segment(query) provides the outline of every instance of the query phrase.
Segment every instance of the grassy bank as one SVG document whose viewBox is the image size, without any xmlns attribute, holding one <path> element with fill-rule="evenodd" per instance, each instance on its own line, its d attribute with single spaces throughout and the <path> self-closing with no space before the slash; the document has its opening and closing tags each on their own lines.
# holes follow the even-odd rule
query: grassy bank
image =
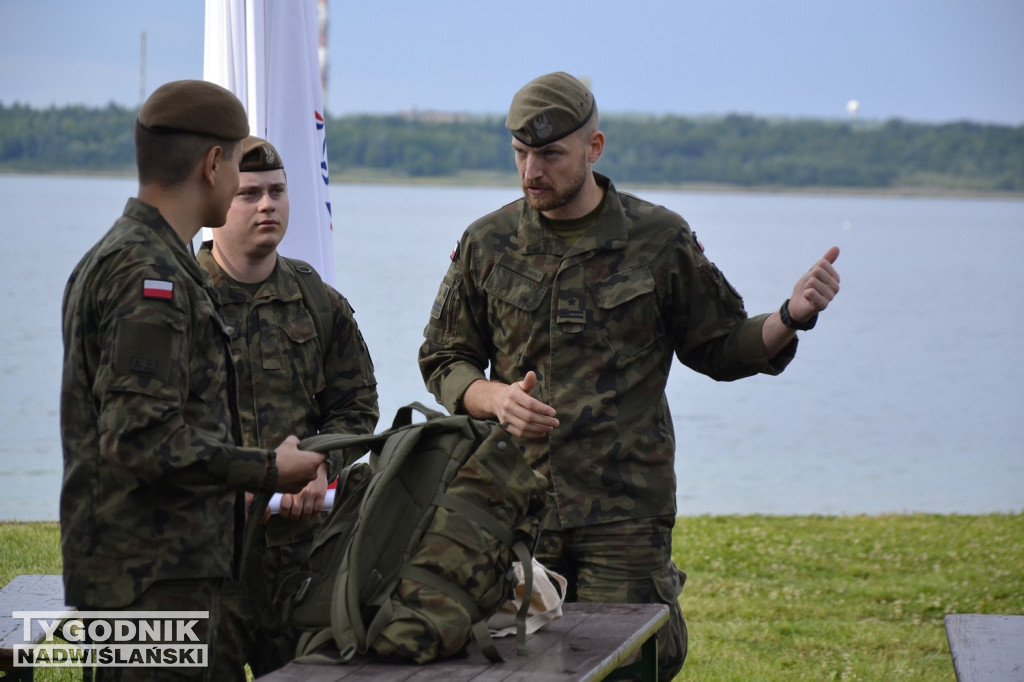
<svg viewBox="0 0 1024 682">
<path fill-rule="evenodd" d="M 955 680 L 942 620 L 946 613 L 1024 614 L 1024 514 L 971 516 L 909 515 L 842 517 L 725 516 L 682 518 L 675 529 L 675 555 L 678 565 L 689 574 L 682 601 L 690 631 L 690 655 L 680 680 L 737 682 L 751 680 Z M 61 566 L 57 525 L 0 523 L 0 581 L 6 582 L 19 573 L 58 573 Z M 37 680 L 73 679 L 47 669 L 36 676 Z"/>
</svg>

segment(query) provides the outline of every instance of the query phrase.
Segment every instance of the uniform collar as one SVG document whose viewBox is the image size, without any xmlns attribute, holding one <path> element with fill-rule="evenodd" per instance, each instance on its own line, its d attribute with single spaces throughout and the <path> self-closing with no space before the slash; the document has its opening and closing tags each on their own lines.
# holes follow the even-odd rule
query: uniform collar
<svg viewBox="0 0 1024 682">
<path fill-rule="evenodd" d="M 531 208 L 525 199 L 521 199 L 521 211 L 519 225 L 519 240 L 520 250 L 525 254 L 546 253 L 558 255 L 566 255 L 599 250 L 613 250 L 625 248 L 628 237 L 628 220 L 614 185 L 609 178 L 595 172 L 594 177 L 599 186 L 603 188 L 605 192 L 603 207 L 595 222 L 573 245 L 568 247 L 546 226 L 539 213 Z"/>
<path fill-rule="evenodd" d="M 217 262 L 212 253 L 212 241 L 204 241 L 197 255 L 197 261 L 208 274 L 212 283 L 221 293 L 221 297 L 224 303 L 245 301 L 249 300 L 267 302 L 275 300 L 288 301 L 302 299 L 302 293 L 297 283 L 293 279 L 283 275 L 280 255 L 278 253 L 276 266 L 270 276 L 262 282 L 255 294 L 251 294 L 248 289 L 231 278 Z"/>
</svg>

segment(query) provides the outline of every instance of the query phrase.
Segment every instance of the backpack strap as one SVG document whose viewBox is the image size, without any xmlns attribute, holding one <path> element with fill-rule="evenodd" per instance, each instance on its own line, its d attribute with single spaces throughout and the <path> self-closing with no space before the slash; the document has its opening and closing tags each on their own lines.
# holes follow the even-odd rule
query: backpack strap
<svg viewBox="0 0 1024 682">
<path fill-rule="evenodd" d="M 509 529 L 479 507 L 463 499 L 445 493 L 438 496 L 436 500 L 437 504 L 473 521 L 489 532 L 511 550 L 522 565 L 524 577 L 524 596 L 520 607 L 516 614 L 517 634 L 517 655 L 528 656 L 525 639 L 526 631 L 526 620 L 532 596 L 533 584 L 532 556 L 526 544 Z M 486 649 L 496 650 L 485 623 L 481 633 L 477 628 L 480 624 L 474 615 L 474 634 L 482 650 L 488 658 L 492 660 Z M 448 595 L 457 599 L 457 595 Z M 444 580 L 436 576 L 438 580 Z"/>
<path fill-rule="evenodd" d="M 412 422 L 412 416 L 413 412 L 418 412 L 429 420 L 448 416 L 438 410 L 427 407 L 418 401 L 415 401 L 400 408 L 397 412 L 392 425 L 392 429 L 404 426 L 409 426 Z"/>
<path fill-rule="evenodd" d="M 298 655 L 307 661 L 318 648 L 334 639 L 343 663 L 364 650 L 377 639 L 381 630 L 393 619 L 393 606 L 390 600 L 391 589 L 377 590 L 382 600 L 369 605 L 378 609 L 368 623 L 363 621 L 359 597 L 366 586 L 350 575 L 361 562 L 357 540 L 346 551 L 332 585 L 331 628 L 304 635 L 298 646 Z M 429 422 L 454 418 L 415 401 L 399 409 L 390 430 L 376 434 L 320 434 L 306 438 L 299 444 L 301 449 L 322 452 L 350 446 L 363 446 L 371 451 L 370 466 L 391 472 L 391 476 L 375 477 L 362 498 L 360 516 L 372 510 L 399 469 L 383 463 L 402 460 L 424 433 L 436 425 Z M 510 549 L 523 566 L 525 595 L 516 616 L 518 655 L 526 656 L 526 618 L 533 588 L 532 555 L 524 540 L 481 508 L 458 497 L 439 491 L 424 501 L 470 519 Z M 472 597 L 460 586 L 434 573 L 415 566 L 405 565 L 393 579 L 402 578 L 418 582 L 447 596 L 461 605 L 471 619 L 471 631 L 482 653 L 493 662 L 503 660 L 490 634 L 486 620 Z M 482 438 L 484 425 L 471 421 L 470 426 Z M 426 417 L 426 422 L 412 422 L 415 412 Z M 367 527 L 355 529 L 353 538 L 367 532 Z"/>
<path fill-rule="evenodd" d="M 482 652 L 487 659 L 493 662 L 505 661 L 497 650 L 486 624 L 486 620 L 477 605 L 467 592 L 460 586 L 432 572 L 417 566 L 407 565 L 399 573 L 401 578 L 413 581 L 431 588 L 446 595 L 460 604 L 469 616 L 472 624 L 471 630 Z M 377 635 L 382 628 L 383 624 L 375 629 Z M 375 637 L 371 640 L 368 633 L 367 641 L 373 641 Z"/>
<path fill-rule="evenodd" d="M 326 359 L 328 342 L 333 337 L 334 329 L 333 325 L 334 319 L 330 301 L 325 289 L 326 285 L 313 267 L 304 261 L 279 255 L 279 261 L 294 275 L 302 294 L 304 302 L 313 319 L 315 328 L 320 339 L 322 355 Z"/>
<path fill-rule="evenodd" d="M 430 426 L 427 422 L 412 423 L 412 412 L 422 412 L 429 421 L 446 415 L 417 403 L 413 403 L 400 409 L 392 429 L 376 434 L 319 434 L 303 439 L 299 445 L 301 449 L 322 452 L 357 445 L 371 449 L 370 466 L 375 469 L 394 457 L 402 458 L 411 451 L 411 446 L 418 442 L 424 430 Z M 342 662 L 347 661 L 357 653 L 365 652 L 368 643 L 367 632 L 360 610 L 360 591 L 366 587 L 350 576 L 349 567 L 360 565 L 359 556 L 352 554 L 359 548 L 356 542 L 355 550 L 351 545 L 343 558 L 332 588 L 331 629 L 312 640 L 303 643 L 303 650 L 308 652 L 323 642 L 329 632 L 337 645 Z M 363 496 L 360 511 L 361 517 L 367 508 L 379 503 L 381 493 L 398 474 L 398 468 L 387 469 L 386 465 L 382 465 L 388 471 L 387 475 L 374 477 Z M 342 641 L 340 633 L 344 630 L 339 623 L 347 623 L 351 628 L 352 641 Z M 365 532 L 365 528 L 356 528 L 353 538 Z M 377 605 L 383 607 L 387 600 Z"/>
<path fill-rule="evenodd" d="M 302 440 L 299 445 L 300 449 L 309 451 L 324 452 L 356 446 L 363 446 L 371 451 L 370 464 L 375 467 L 385 447 L 390 451 L 397 449 L 404 439 L 419 439 L 419 429 L 409 428 L 402 434 L 395 433 L 399 428 L 413 427 L 412 414 L 417 411 L 429 420 L 446 417 L 444 413 L 427 407 L 417 401 L 398 409 L 390 430 L 374 434 L 349 434 L 327 433 L 313 435 Z M 388 444 L 389 437 L 399 436 Z M 415 424 L 421 426 L 423 422 Z"/>
<path fill-rule="evenodd" d="M 264 578 L 262 566 L 263 559 L 262 542 L 264 531 L 262 516 L 273 494 L 273 490 L 261 490 L 255 494 L 249 509 L 244 531 L 239 581 L 250 602 L 259 605 L 268 605 L 272 603 L 270 592 Z M 325 453 L 344 446 L 364 446 L 375 450 L 380 448 L 386 441 L 386 435 L 376 434 L 318 434 L 302 440 L 298 446 L 302 450 Z M 265 623 L 265 627 L 276 627 L 277 623 Z M 269 642 L 261 641 L 260 646 L 269 646 Z M 258 628 L 257 636 L 262 636 L 263 631 Z M 317 641 L 311 646 L 318 646 L 323 642 Z M 319 317 L 314 314 L 314 321 Z M 263 613 L 262 609 L 256 612 Z"/>
</svg>

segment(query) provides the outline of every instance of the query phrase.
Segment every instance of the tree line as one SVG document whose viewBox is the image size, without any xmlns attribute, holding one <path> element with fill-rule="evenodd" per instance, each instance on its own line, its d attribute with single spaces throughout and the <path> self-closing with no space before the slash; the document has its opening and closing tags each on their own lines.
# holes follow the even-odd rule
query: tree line
<svg viewBox="0 0 1024 682">
<path fill-rule="evenodd" d="M 738 114 L 702 117 L 604 114 L 600 125 L 608 138 L 605 153 L 595 168 L 621 183 L 678 185 L 696 183 L 743 187 L 849 189 L 909 189 L 1024 193 L 1024 127 L 962 122 L 927 124 L 893 119 L 880 122 L 765 118 Z M 335 180 L 367 173 L 396 178 L 445 178 L 475 173 L 514 177 L 514 164 L 503 116 L 472 116 L 412 114 L 327 116 L 326 129 L 330 171 Z M 42 109 L 0 103 L 0 171 L 134 173 L 132 132 L 137 110 L 112 104 L 101 108 L 73 106 Z"/>
</svg>

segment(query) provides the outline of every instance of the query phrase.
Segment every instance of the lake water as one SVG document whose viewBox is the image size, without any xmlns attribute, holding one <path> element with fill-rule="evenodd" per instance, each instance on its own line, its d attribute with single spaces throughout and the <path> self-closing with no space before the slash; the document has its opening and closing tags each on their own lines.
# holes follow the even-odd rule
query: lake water
<svg viewBox="0 0 1024 682">
<path fill-rule="evenodd" d="M 639 190 L 638 194 L 684 214 L 714 260 L 744 297 L 749 313 L 773 310 L 788 296 L 797 277 L 832 244 L 839 245 L 842 291 L 813 331 L 802 334 L 798 357 L 782 375 L 718 384 L 677 364 L 668 385 L 676 433 L 679 514 L 875 514 L 893 512 L 976 513 L 1024 511 L 1024 269 L 1017 260 L 1024 251 L 1024 201 L 1010 200 L 696 193 Z M 0 176 L 8 254 L 0 274 L 0 519 L 56 519 L 61 472 L 58 409 L 61 358 L 60 301 L 66 277 L 85 250 L 106 231 L 137 187 L 132 179 Z M 422 385 L 416 363 L 422 329 L 452 246 L 472 219 L 516 197 L 517 189 L 346 185 L 332 187 L 338 286 L 352 303 L 377 367 L 383 428 L 400 405 L 416 400 L 434 404 Z"/>
</svg>

